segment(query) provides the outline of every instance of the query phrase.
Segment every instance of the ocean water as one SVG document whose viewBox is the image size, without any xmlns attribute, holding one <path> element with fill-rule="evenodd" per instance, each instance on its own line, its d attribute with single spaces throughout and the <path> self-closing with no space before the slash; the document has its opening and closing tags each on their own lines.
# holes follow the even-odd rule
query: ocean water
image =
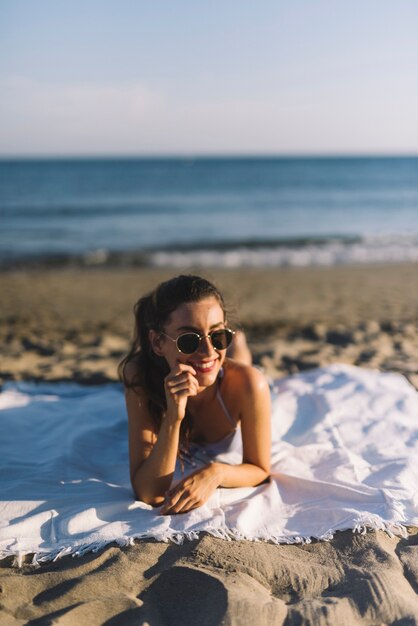
<svg viewBox="0 0 418 626">
<path fill-rule="evenodd" d="M 418 261 L 418 157 L 272 158 L 207 158 L 0 160 L 0 267 L 23 264 L 141 265 L 173 266 L 247 266 L 324 265 Z"/>
</svg>

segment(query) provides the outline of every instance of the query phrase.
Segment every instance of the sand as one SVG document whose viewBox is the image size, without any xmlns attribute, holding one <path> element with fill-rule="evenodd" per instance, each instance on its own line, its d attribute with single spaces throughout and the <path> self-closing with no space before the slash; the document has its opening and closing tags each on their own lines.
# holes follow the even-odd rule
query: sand
<svg viewBox="0 0 418 626">
<path fill-rule="evenodd" d="M 410 528 L 406 539 L 372 531 L 362 536 L 348 531 L 336 534 L 333 541 L 294 545 L 225 541 L 202 534 L 199 539 L 179 545 L 140 540 L 128 548 L 110 546 L 99 553 L 77 558 L 66 557 L 36 569 L 29 564 L 20 569 L 12 566 L 12 559 L 0 561 L 0 624 L 11 624 L 171 624 L 193 625 L 366 624 L 418 624 L 418 529 Z M 335 361 L 403 373 L 418 389 L 418 264 L 411 265 L 268 270 L 230 270 L 201 272 L 221 286 L 230 305 L 230 323 L 245 328 L 256 363 L 263 365 L 268 376 L 282 376 Z M 22 270 L 0 274 L 0 339 L 2 346 L 0 385 L 9 380 L 69 380 L 92 384 L 117 380 L 116 365 L 127 349 L 132 333 L 132 305 L 143 292 L 174 273 L 162 270 L 100 268 L 87 270 Z"/>
</svg>

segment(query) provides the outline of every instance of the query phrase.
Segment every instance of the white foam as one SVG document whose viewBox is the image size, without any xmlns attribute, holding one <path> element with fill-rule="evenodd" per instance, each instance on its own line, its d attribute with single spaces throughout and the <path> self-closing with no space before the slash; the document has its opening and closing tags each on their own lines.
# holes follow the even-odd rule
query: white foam
<svg viewBox="0 0 418 626">
<path fill-rule="evenodd" d="M 151 264 L 158 267 L 170 266 L 175 267 L 186 267 L 190 266 L 207 267 L 225 267 L 230 268 L 243 267 L 322 266 L 411 262 L 418 262 L 418 234 L 384 235 L 365 236 L 359 241 L 352 241 L 330 240 L 326 243 L 310 243 L 299 247 L 282 245 L 277 247 L 271 246 L 253 248 L 245 247 L 232 247 L 228 250 L 217 250 L 208 248 L 199 250 L 175 251 L 158 251 L 150 255 Z"/>
</svg>

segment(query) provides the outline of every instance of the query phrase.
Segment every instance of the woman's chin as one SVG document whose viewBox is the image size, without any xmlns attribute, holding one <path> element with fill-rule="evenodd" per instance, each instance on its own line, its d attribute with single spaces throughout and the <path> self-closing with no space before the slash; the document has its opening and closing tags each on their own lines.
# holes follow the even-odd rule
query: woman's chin
<svg viewBox="0 0 418 626">
<path fill-rule="evenodd" d="M 217 372 L 203 373 L 203 374 L 199 372 L 196 377 L 199 384 L 199 387 L 205 388 L 213 384 L 216 380 L 217 376 Z"/>
</svg>

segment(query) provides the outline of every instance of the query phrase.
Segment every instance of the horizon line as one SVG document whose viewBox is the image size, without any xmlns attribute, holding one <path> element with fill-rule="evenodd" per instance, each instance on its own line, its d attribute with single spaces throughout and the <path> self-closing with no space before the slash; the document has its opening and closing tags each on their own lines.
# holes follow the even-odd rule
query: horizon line
<svg viewBox="0 0 418 626">
<path fill-rule="evenodd" d="M 185 153 L 179 152 L 139 153 L 70 153 L 66 154 L 52 153 L 41 154 L 37 153 L 28 153 L 14 154 L 0 153 L 0 161 L 37 160 L 110 160 L 114 159 L 131 160 L 175 160 L 179 159 L 190 160 L 233 159 L 275 159 L 346 158 L 418 158 L 418 151 L 413 151 L 355 152 L 357 151 L 339 152 L 226 152 L 195 152 Z"/>
</svg>

